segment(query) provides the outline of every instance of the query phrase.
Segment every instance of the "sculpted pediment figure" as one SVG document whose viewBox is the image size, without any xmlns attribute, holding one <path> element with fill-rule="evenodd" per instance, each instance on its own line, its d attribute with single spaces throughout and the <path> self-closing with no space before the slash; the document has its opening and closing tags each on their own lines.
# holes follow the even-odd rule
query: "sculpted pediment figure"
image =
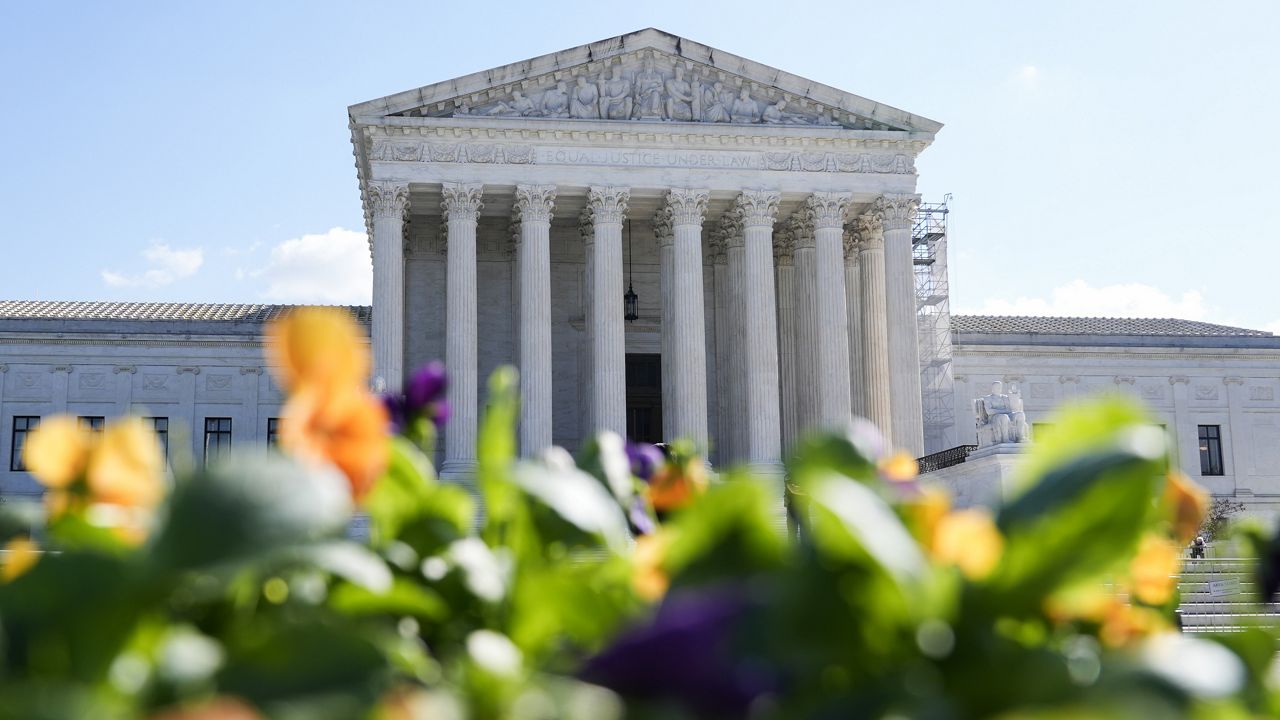
<svg viewBox="0 0 1280 720">
<path fill-rule="evenodd" d="M 930 135 L 942 127 L 939 123 L 777 70 L 652 28 L 352 106 L 349 110 L 355 124 L 371 124 L 389 117 L 422 118 L 475 117 L 633 122 L 672 122 L 810 126 L 814 127 L 918 132 Z"/>
<path fill-rule="evenodd" d="M 978 443 L 980 447 L 1008 443 L 1024 443 L 1030 440 L 1030 427 L 1026 419 L 1021 394 L 1016 384 L 1011 384 L 1008 394 L 1004 393 L 1003 382 L 997 381 L 992 383 L 990 393 L 974 400 Z"/>
</svg>

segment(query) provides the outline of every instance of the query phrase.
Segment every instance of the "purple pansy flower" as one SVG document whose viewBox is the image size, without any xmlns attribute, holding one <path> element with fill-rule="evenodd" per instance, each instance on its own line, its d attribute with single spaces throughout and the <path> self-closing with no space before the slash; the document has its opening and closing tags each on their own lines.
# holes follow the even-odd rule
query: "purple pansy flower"
<svg viewBox="0 0 1280 720">
<path fill-rule="evenodd" d="M 447 375 L 443 363 L 436 360 L 416 370 L 405 385 L 405 397 L 407 406 L 410 413 L 416 414 L 426 410 L 428 406 L 442 399 L 447 385 Z"/>
<path fill-rule="evenodd" d="M 650 480 L 656 470 L 662 463 L 664 459 L 662 452 L 655 446 L 647 443 L 640 443 L 628 441 L 625 450 L 633 475 L 646 481 Z"/>
<path fill-rule="evenodd" d="M 647 535 L 653 533 L 656 528 L 654 521 L 649 513 L 644 499 L 638 494 L 633 497 L 631 505 L 628 511 L 628 517 L 633 529 L 637 535 Z"/>
</svg>

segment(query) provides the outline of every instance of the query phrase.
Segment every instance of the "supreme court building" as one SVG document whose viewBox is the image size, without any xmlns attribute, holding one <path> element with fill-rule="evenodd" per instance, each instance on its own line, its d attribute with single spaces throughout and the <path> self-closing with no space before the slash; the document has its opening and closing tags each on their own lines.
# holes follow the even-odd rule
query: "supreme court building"
<svg viewBox="0 0 1280 720">
<path fill-rule="evenodd" d="M 374 265 L 372 327 L 376 382 L 395 387 L 409 369 L 443 357 L 451 374 L 449 398 L 454 414 L 446 428 L 441 459 L 445 476 L 464 476 L 475 462 L 476 429 L 489 372 L 508 362 L 521 370 L 521 452 L 532 455 L 554 444 L 574 449 L 596 431 L 609 430 L 650 441 L 688 437 L 706 446 L 717 467 L 745 463 L 780 474 L 782 454 L 802 431 L 867 416 L 885 430 L 893 445 L 923 455 L 920 371 L 910 229 L 917 204 L 915 162 L 942 124 L 654 29 L 637 32 L 350 106 L 351 133 Z"/>
</svg>

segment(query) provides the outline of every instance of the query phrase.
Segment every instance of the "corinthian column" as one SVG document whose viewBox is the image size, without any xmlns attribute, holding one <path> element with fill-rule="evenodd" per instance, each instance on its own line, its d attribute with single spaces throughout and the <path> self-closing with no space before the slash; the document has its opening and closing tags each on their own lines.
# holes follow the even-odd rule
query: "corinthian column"
<svg viewBox="0 0 1280 720">
<path fill-rule="evenodd" d="M 779 378 L 777 335 L 777 309 L 773 272 L 772 230 L 781 194 L 772 191 L 749 190 L 739 194 L 734 208 L 742 223 L 744 242 L 743 327 L 745 386 L 741 391 L 747 402 L 741 421 L 746 425 L 746 460 L 760 473 L 782 478 L 780 427 Z"/>
<path fill-rule="evenodd" d="M 727 249 L 723 234 L 718 229 L 709 233 L 708 244 L 708 255 L 713 267 L 714 309 L 714 325 L 716 407 L 717 419 L 713 458 L 716 465 L 726 466 L 732 456 L 732 428 L 736 420 L 731 413 L 731 389 L 729 365 L 731 332 L 729 314 L 730 301 L 727 260 Z"/>
<path fill-rule="evenodd" d="M 519 289 L 519 364 L 522 401 L 520 415 L 520 447 L 524 456 L 533 456 L 552 445 L 552 358 L 549 230 L 556 190 L 555 185 L 516 185 L 515 208 L 520 220 L 519 266 L 520 270 Z"/>
<path fill-rule="evenodd" d="M 477 220 L 481 207 L 482 185 L 476 184 L 444 183 L 442 204 L 447 230 L 446 364 L 450 376 L 446 394 L 453 414 L 445 430 L 445 456 L 440 474 L 447 479 L 467 479 L 474 473 L 476 434 L 478 409 L 476 243 Z"/>
<path fill-rule="evenodd" d="M 745 249 L 741 218 L 736 208 L 725 213 L 721 218 L 718 230 L 724 240 L 726 252 L 727 296 L 727 330 L 728 374 L 727 379 L 729 419 L 728 432 L 722 431 L 729 441 L 728 461 L 734 464 L 747 458 L 747 428 L 744 416 L 746 411 L 745 334 Z"/>
<path fill-rule="evenodd" d="M 911 231 L 918 202 L 914 195 L 896 195 L 879 197 L 874 210 L 883 222 L 885 247 L 884 254 L 890 384 L 893 414 L 891 437 L 894 444 L 917 457 L 923 455 L 923 427 L 917 318 L 911 238 Z"/>
<path fill-rule="evenodd" d="M 672 225 L 672 211 L 668 205 L 662 205 L 655 211 L 652 223 L 659 251 L 660 271 L 660 298 L 661 314 L 660 337 L 662 392 L 662 426 L 664 439 L 678 437 L 674 434 L 676 405 L 678 401 L 673 380 L 672 359 L 674 355 L 675 305 L 673 294 L 674 233 Z"/>
<path fill-rule="evenodd" d="M 629 188 L 606 186 L 592 186 L 589 190 L 588 201 L 593 231 L 592 353 L 593 359 L 592 414 L 597 431 L 611 431 L 626 436 L 625 375 L 625 349 L 623 296 L 622 225 L 629 199 Z"/>
<path fill-rule="evenodd" d="M 851 414 L 858 416 L 865 417 L 867 413 L 865 406 L 865 396 L 862 375 L 863 358 L 862 347 L 860 285 L 857 239 L 856 223 L 846 227 L 844 238 L 844 274 L 849 347 Z"/>
<path fill-rule="evenodd" d="M 703 220 L 709 196 L 708 190 L 672 189 L 667 194 L 665 210 L 670 220 L 672 238 L 671 280 L 663 304 L 671 304 L 672 331 L 669 346 L 666 340 L 668 334 L 664 326 L 664 352 L 671 352 L 670 375 L 664 378 L 664 406 L 671 404 L 673 426 L 667 432 L 667 437 L 691 439 L 704 454 L 708 443 L 705 312 L 701 238 Z"/>
<path fill-rule="evenodd" d="M 819 418 L 823 426 L 844 428 L 850 420 L 849 351 L 843 264 L 843 236 L 844 214 L 852 195 L 846 193 L 818 192 L 809 196 L 807 204 L 813 214 L 815 242 L 816 314 L 818 375 L 820 379 Z"/>
<path fill-rule="evenodd" d="M 367 193 L 372 213 L 373 297 L 372 342 L 374 361 L 374 386 L 395 390 L 399 389 L 403 379 L 404 283 L 404 259 L 403 250 L 404 220 L 409 204 L 408 185 L 404 183 L 386 182 L 372 182 L 368 184 Z"/>
<path fill-rule="evenodd" d="M 780 432 L 782 449 L 785 454 L 793 448 L 796 440 L 797 422 L 795 397 L 796 377 L 795 329 L 796 319 L 794 281 L 794 237 L 787 227 L 776 232 L 774 239 L 774 257 L 776 284 L 779 373 Z"/>
<path fill-rule="evenodd" d="M 817 318 L 816 262 L 812 213 L 804 206 L 793 213 L 788 222 L 788 230 L 794 242 L 794 357 L 795 361 L 794 400 L 796 418 L 795 433 L 798 438 L 819 424 L 819 383 L 817 353 Z"/>
<path fill-rule="evenodd" d="M 862 342 L 862 378 L 866 416 L 888 437 L 891 431 L 892 417 L 886 311 L 883 228 L 879 215 L 867 213 L 856 218 L 856 226 L 858 235 Z"/>
</svg>

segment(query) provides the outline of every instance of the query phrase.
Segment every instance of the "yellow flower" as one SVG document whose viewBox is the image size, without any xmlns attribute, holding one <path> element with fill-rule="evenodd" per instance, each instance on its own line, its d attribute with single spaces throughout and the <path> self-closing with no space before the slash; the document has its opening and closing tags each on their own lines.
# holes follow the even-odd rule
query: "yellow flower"
<svg viewBox="0 0 1280 720">
<path fill-rule="evenodd" d="M 1161 605 L 1169 601 L 1177 585 L 1176 575 L 1180 566 L 1180 556 L 1179 547 L 1169 540 L 1149 533 L 1143 537 L 1130 567 L 1133 594 L 1142 602 L 1151 605 Z"/>
<path fill-rule="evenodd" d="M 1099 629 L 1099 638 L 1105 646 L 1115 648 L 1124 647 L 1133 641 L 1158 633 L 1171 630 L 1167 621 L 1157 612 L 1150 608 L 1137 607 L 1113 598 L 1108 606 Z"/>
<path fill-rule="evenodd" d="M 280 432 L 280 445 L 301 458 L 332 463 L 348 477 L 354 499 L 361 499 L 383 472 L 389 461 L 388 427 L 389 421 L 384 405 L 367 392 L 356 386 L 341 387 L 326 391 L 316 387 L 306 386 L 294 393 L 285 404 Z"/>
<path fill-rule="evenodd" d="M 1209 498 L 1206 492 L 1180 471 L 1170 471 L 1167 476 L 1164 497 L 1173 514 L 1174 535 L 1182 544 L 1191 541 L 1197 534 L 1209 509 Z"/>
<path fill-rule="evenodd" d="M 8 541 L 4 548 L 6 552 L 3 564 L 0 568 L 0 579 L 7 583 L 12 581 L 26 572 L 35 565 L 39 557 L 39 547 L 37 543 L 28 538 L 16 537 Z"/>
<path fill-rule="evenodd" d="M 94 437 L 89 431 L 81 427 L 77 419 L 67 416 L 55 416 L 44 420 L 28 436 L 23 452 L 24 463 L 29 471 L 47 488 L 60 489 L 69 486 L 84 472 Z"/>
<path fill-rule="evenodd" d="M 367 380 L 370 364 L 369 351 L 360 328 L 347 312 L 334 308 L 309 307 L 294 310 L 268 326 L 268 358 L 283 386 L 291 391 L 303 384 L 313 384 L 325 388 L 361 385 Z"/>
<path fill-rule="evenodd" d="M 927 550 L 932 551 L 938 525 L 950 510 L 951 504 L 949 493 L 935 487 L 925 487 L 920 494 L 904 504 L 906 520 L 916 539 Z"/>
<path fill-rule="evenodd" d="M 972 580 L 983 580 L 995 569 L 1003 549 L 1003 539 L 988 512 L 975 508 L 949 513 L 940 519 L 934 533 L 932 545 L 933 556 L 939 562 L 957 566 L 966 577 Z"/>
<path fill-rule="evenodd" d="M 665 559 L 669 541 L 668 532 L 660 532 L 638 537 L 633 557 L 632 585 L 637 595 L 651 602 L 660 599 L 666 592 L 669 586 L 669 578 L 662 566 Z"/>
<path fill-rule="evenodd" d="M 87 480 L 90 494 L 95 502 L 130 507 L 151 508 L 160 502 L 164 489 L 164 461 L 162 449 L 153 431 L 139 418 L 129 417 L 110 423 L 106 426 L 100 442 L 91 454 L 88 467 Z"/>
<path fill-rule="evenodd" d="M 704 492 L 707 486 L 705 464 L 698 457 L 692 457 L 682 464 L 675 462 L 668 462 L 654 472 L 647 489 L 650 502 L 656 511 L 663 512 L 679 509 L 687 505 Z"/>
<path fill-rule="evenodd" d="M 886 479 L 896 482 L 904 482 L 916 478 L 919 470 L 917 460 L 907 452 L 898 451 L 879 461 L 878 466 L 881 473 Z"/>
<path fill-rule="evenodd" d="M 1091 582 L 1087 584 L 1056 592 L 1045 600 L 1044 608 L 1046 616 L 1054 622 L 1067 622 L 1077 620 L 1086 620 L 1100 624 L 1105 621 L 1117 601 L 1114 593 L 1099 583 Z"/>
</svg>

